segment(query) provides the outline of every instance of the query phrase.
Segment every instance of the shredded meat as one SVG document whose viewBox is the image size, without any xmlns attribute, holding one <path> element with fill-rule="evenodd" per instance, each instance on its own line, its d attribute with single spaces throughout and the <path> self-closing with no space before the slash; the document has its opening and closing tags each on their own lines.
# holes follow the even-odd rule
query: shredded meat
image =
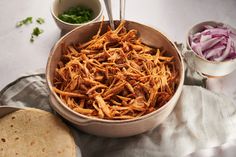
<svg viewBox="0 0 236 157">
<path fill-rule="evenodd" d="M 71 45 L 63 49 L 62 56 L 55 73 L 54 82 L 54 90 L 59 96 L 70 108 L 79 113 L 89 116 L 106 119 L 130 119 L 144 115 L 154 111 L 164 105 L 173 95 L 177 87 L 178 81 L 178 74 L 174 62 L 174 57 L 165 55 L 166 52 L 157 48 L 152 48 L 142 43 L 138 35 L 138 31 L 133 29 L 129 30 L 125 29 L 125 21 L 122 21 L 118 27 L 113 31 L 109 29 L 105 34 L 100 34 L 104 22 L 101 22 L 98 33 L 89 41 L 85 43 L 76 45 Z"/>
</svg>

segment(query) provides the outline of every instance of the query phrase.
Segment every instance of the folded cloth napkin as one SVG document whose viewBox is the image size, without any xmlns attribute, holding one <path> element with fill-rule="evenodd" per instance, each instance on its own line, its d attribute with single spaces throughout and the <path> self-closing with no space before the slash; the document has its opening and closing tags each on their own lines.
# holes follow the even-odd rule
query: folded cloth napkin
<svg viewBox="0 0 236 157">
<path fill-rule="evenodd" d="M 236 77 L 236 69 L 235 71 L 225 76 L 217 78 L 208 78 L 206 82 L 206 88 L 217 93 L 223 94 L 229 97 L 233 98 L 235 104 L 236 102 L 236 86 L 234 86 L 235 81 Z"/>
<path fill-rule="evenodd" d="M 123 138 L 106 138 L 90 135 L 82 132 L 76 129 L 71 126 L 78 148 L 78 156 L 89 157 L 99 156 L 104 157 L 179 157 L 187 155 L 195 151 L 205 148 L 213 147 L 219 145 L 236 138 L 236 106 L 230 99 L 209 91 L 201 87 L 195 86 L 184 86 L 181 96 L 176 106 L 170 115 L 162 124 L 146 133 L 131 137 Z M 27 107 L 37 108 L 53 112 L 49 106 L 48 91 L 46 86 L 44 73 L 21 77 L 3 89 L 0 93 L 0 105 Z"/>
</svg>

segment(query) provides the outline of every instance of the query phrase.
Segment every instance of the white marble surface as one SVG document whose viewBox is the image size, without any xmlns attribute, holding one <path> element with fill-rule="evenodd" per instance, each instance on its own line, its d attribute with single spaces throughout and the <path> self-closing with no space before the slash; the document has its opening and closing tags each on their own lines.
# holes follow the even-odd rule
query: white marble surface
<svg viewBox="0 0 236 157">
<path fill-rule="evenodd" d="M 33 71 L 40 68 L 45 68 L 49 51 L 60 36 L 60 31 L 55 24 L 50 13 L 50 8 L 51 0 L 45 0 L 1 0 L 0 3 L 1 8 L 0 11 L 0 64 L 0 89 L 10 82 L 14 80 L 25 72 Z M 172 39 L 179 42 L 183 42 L 187 31 L 193 24 L 207 20 L 215 20 L 225 22 L 235 27 L 236 27 L 236 0 L 230 0 L 183 0 L 126 0 L 126 18 L 132 20 L 147 24 L 160 29 Z M 37 38 L 33 44 L 29 42 L 31 30 L 37 25 L 36 23 L 18 28 L 15 27 L 16 22 L 29 16 L 45 18 L 46 23 L 38 27 L 44 29 L 44 33 Z M 112 0 L 113 6 L 114 17 L 118 19 L 118 4 L 119 0 Z"/>
<path fill-rule="evenodd" d="M 48 55 L 55 42 L 60 38 L 60 31 L 55 24 L 50 13 L 50 8 L 51 0 L 0 0 L 1 9 L 0 10 L 0 89 L 26 72 L 34 71 L 41 68 L 45 68 Z M 168 35 L 173 41 L 184 42 L 186 33 L 191 26 L 199 22 L 210 20 L 214 20 L 224 22 L 236 27 L 236 0 L 126 0 L 126 19 L 140 22 L 158 28 Z M 40 17 L 45 18 L 46 23 L 42 25 L 37 25 L 35 20 L 33 24 L 17 28 L 15 26 L 16 22 L 25 18 L 31 16 L 35 18 Z M 37 26 L 44 29 L 44 33 L 37 38 L 33 44 L 29 42 L 32 29 Z M 118 4 L 119 0 L 112 0 L 113 4 L 113 10 L 115 19 L 119 18 L 118 9 Z M 226 150 L 228 157 L 235 153 L 236 142 L 231 142 L 230 150 Z M 218 156 L 214 154 L 210 155 L 207 156 Z M 106 16 L 105 11 L 104 14 Z"/>
</svg>

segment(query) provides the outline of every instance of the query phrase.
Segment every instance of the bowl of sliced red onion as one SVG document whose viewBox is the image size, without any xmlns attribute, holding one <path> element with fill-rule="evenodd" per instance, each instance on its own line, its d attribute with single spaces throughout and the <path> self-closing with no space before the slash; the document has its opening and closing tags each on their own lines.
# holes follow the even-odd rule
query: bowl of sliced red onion
<svg viewBox="0 0 236 157">
<path fill-rule="evenodd" d="M 195 25 L 191 28 L 187 35 L 187 50 L 185 54 L 185 59 L 190 67 L 191 67 L 198 72 L 204 75 L 216 77 L 220 76 L 224 76 L 232 72 L 236 69 L 236 29 L 226 24 L 218 22 L 210 21 L 206 21 L 208 22 L 203 22 Z"/>
</svg>

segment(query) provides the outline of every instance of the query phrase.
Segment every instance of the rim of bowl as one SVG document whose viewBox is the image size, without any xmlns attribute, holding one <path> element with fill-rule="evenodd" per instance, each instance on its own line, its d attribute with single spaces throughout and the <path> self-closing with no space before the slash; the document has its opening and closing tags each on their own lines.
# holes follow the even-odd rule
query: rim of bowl
<svg viewBox="0 0 236 157">
<path fill-rule="evenodd" d="M 58 101 L 59 105 L 61 105 L 70 112 L 74 113 L 75 114 L 81 118 L 87 119 L 92 121 L 93 122 L 97 122 L 108 123 L 106 122 L 113 123 L 121 123 L 134 122 L 136 121 L 145 119 L 154 115 L 158 112 L 163 112 L 166 107 L 168 107 L 173 100 L 174 98 L 178 96 L 176 93 L 179 93 L 179 97 L 181 94 L 184 82 L 184 64 L 182 56 L 179 50 L 176 46 L 170 39 L 170 38 L 157 29 L 140 23 L 128 20 L 124 20 L 127 22 L 131 22 L 137 24 L 142 25 L 149 28 L 159 32 L 175 49 L 180 60 L 180 62 L 181 68 L 180 66 L 179 71 L 181 74 L 179 75 L 180 80 L 177 88 L 173 96 L 162 106 L 156 110 L 152 112 L 139 117 L 137 117 L 130 119 L 122 119 L 124 120 L 116 119 L 118 120 L 103 119 L 95 117 L 91 117 L 74 111 L 66 105 L 52 89 L 53 85 L 49 78 L 49 70 L 50 72 L 49 66 L 51 62 L 52 56 L 53 53 L 55 49 L 64 38 L 65 38 L 76 31 L 76 30 L 86 26 L 88 25 L 84 25 L 80 27 L 78 27 L 74 29 L 58 40 L 54 46 L 53 47 L 49 55 L 46 68 L 46 81 L 50 91 L 50 94 Z M 97 22 L 94 23 L 100 23 L 101 21 Z M 116 21 L 120 21 L 118 20 L 113 20 Z M 110 22 L 108 21 L 103 21 L 106 22 Z"/>
<path fill-rule="evenodd" d="M 99 13 L 98 15 L 91 20 L 87 22 L 83 23 L 74 24 L 63 21 L 62 20 L 58 18 L 59 17 L 55 15 L 53 7 L 53 4 L 55 0 L 51 2 L 51 4 L 50 11 L 54 18 L 62 23 L 66 25 L 75 26 L 80 26 L 85 25 L 91 23 L 95 21 L 102 15 L 103 11 L 103 7 L 101 3 L 101 0 L 98 0 L 100 6 Z"/>
<path fill-rule="evenodd" d="M 232 29 L 236 31 L 236 28 L 235 28 L 228 24 L 222 22 L 216 21 L 202 21 L 204 22 L 197 23 L 193 25 L 192 26 L 187 33 L 187 47 L 191 49 L 190 50 L 194 53 L 193 54 L 200 59 L 212 64 L 222 64 L 227 62 L 231 62 L 235 60 L 236 60 L 236 58 L 232 59 L 225 60 L 221 61 L 212 61 L 208 60 L 205 58 L 199 55 L 194 51 L 190 45 L 189 40 L 190 33 L 192 36 L 192 33 L 191 33 L 194 28 L 196 27 L 203 26 L 205 23 L 205 25 L 207 24 L 213 26 L 210 24 L 214 24 L 213 23 L 217 25 L 225 25 L 230 27 L 230 29 Z"/>
</svg>

